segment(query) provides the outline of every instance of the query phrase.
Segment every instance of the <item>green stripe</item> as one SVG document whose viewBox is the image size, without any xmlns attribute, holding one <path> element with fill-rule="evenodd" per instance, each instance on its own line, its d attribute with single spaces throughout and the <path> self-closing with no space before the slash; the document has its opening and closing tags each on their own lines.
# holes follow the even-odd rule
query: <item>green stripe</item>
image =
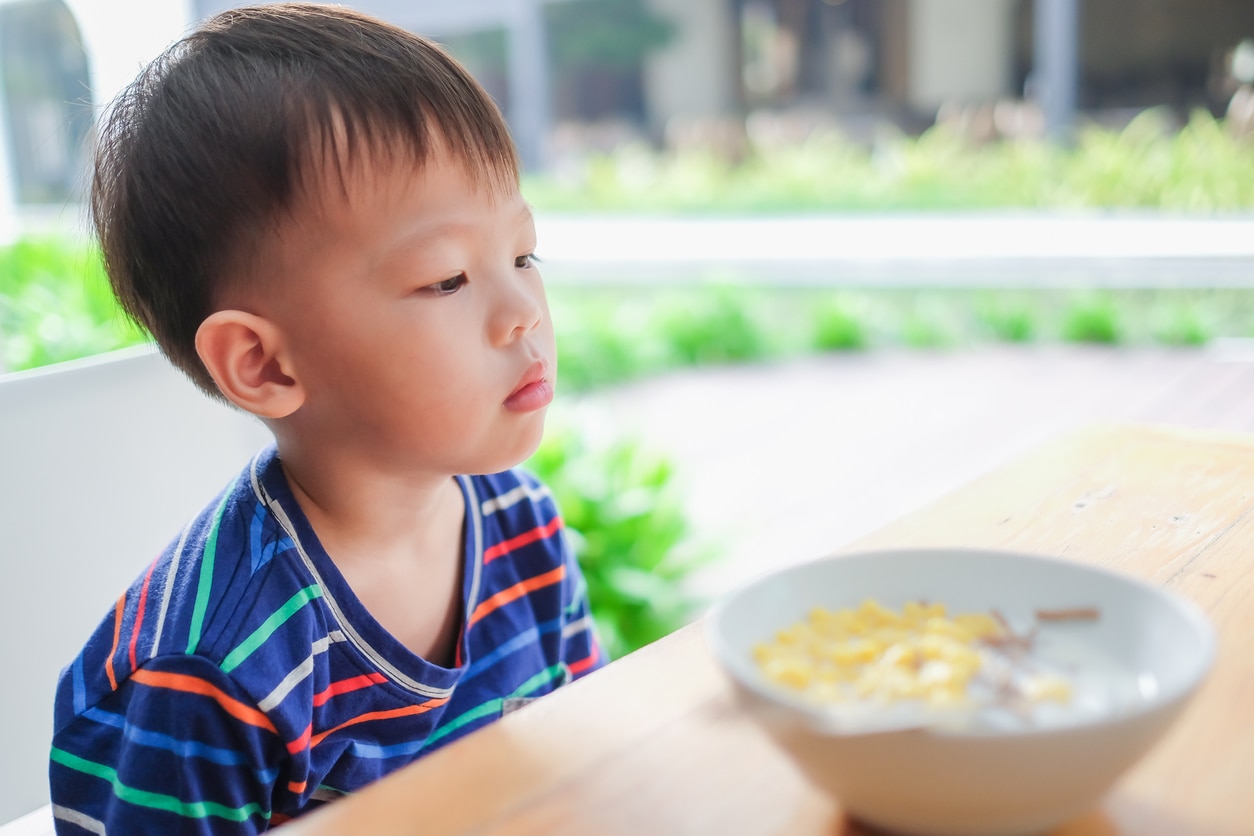
<svg viewBox="0 0 1254 836">
<path fill-rule="evenodd" d="M 564 665 L 559 663 L 538 673 L 526 681 L 507 698 L 495 698 L 463 713 L 435 731 L 427 738 L 424 748 L 462 727 L 485 716 L 489 716 L 500 712 L 506 699 L 525 697 L 563 675 Z"/>
<path fill-rule="evenodd" d="M 213 816 L 232 821 L 242 822 L 257 814 L 268 821 L 271 813 L 256 802 L 235 809 L 215 802 L 198 801 L 194 802 L 185 802 L 173 796 L 137 789 L 123 784 L 118 778 L 116 770 L 109 766 L 84 759 L 53 746 L 50 755 L 52 761 L 75 771 L 111 782 L 115 797 L 133 805 L 170 812 L 189 818 L 201 819 Z"/>
<path fill-rule="evenodd" d="M 238 477 L 228 487 L 215 513 L 213 522 L 202 558 L 197 594 L 190 627 L 186 654 L 194 653 L 200 641 L 212 583 L 212 579 L 219 528 L 226 505 L 234 491 Z"/>
<path fill-rule="evenodd" d="M 221 670 L 227 673 L 232 671 L 262 645 L 266 642 L 275 631 L 307 603 L 321 596 L 321 588 L 316 583 L 299 591 L 273 613 L 250 635 L 227 655 L 220 665 Z"/>
</svg>

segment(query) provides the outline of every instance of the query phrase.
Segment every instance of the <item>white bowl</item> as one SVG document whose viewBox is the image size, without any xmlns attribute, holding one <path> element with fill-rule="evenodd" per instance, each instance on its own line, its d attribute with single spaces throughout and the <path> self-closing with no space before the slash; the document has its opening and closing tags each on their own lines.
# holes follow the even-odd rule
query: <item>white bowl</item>
<svg viewBox="0 0 1254 836">
<path fill-rule="evenodd" d="M 889 831 L 930 836 L 1013 836 L 1045 832 L 1095 807 L 1114 782 L 1163 735 L 1213 665 L 1215 636 L 1205 616 L 1194 605 L 1159 588 L 1118 573 L 1063 559 L 992 551 L 921 549 L 843 555 L 795 566 L 760 579 L 716 604 L 706 622 L 707 639 L 745 704 L 815 785 L 831 793 L 851 816 Z M 830 713 L 807 703 L 766 680 L 751 655 L 752 647 L 806 617 L 811 609 L 856 607 L 869 597 L 896 609 L 912 599 L 945 603 L 950 612 L 999 610 L 1012 622 L 1030 619 L 1037 609 L 1098 608 L 1098 620 L 1055 625 L 1084 646 L 1114 660 L 1131 678 L 1134 697 L 1092 716 L 1013 730 L 917 728 L 875 733 L 833 732 Z"/>
</svg>

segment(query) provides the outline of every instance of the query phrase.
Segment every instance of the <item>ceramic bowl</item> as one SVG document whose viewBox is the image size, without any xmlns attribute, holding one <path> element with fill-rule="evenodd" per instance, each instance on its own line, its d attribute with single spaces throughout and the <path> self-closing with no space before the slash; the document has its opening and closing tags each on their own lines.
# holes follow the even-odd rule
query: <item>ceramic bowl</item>
<svg viewBox="0 0 1254 836">
<path fill-rule="evenodd" d="M 717 602 L 706 621 L 707 640 L 743 702 L 812 783 L 833 795 L 849 815 L 887 831 L 924 836 L 1014 836 L 1043 833 L 1096 807 L 1122 773 L 1150 749 L 1176 719 L 1213 664 L 1215 637 L 1207 618 L 1190 602 L 1129 576 L 1064 559 L 991 551 L 919 549 L 842 555 L 791 567 L 762 578 Z M 951 613 L 999 611 L 1012 623 L 1034 618 L 1035 611 L 1089 607 L 1098 609 L 1098 619 L 1042 625 L 1041 630 L 1063 630 L 1070 642 L 1095 651 L 1095 658 L 1112 660 L 1131 691 L 1098 711 L 1059 721 L 1013 728 L 918 726 L 872 732 L 833 728 L 830 712 L 765 679 L 753 658 L 752 647 L 802 619 L 815 607 L 834 609 L 856 607 L 869 597 L 895 609 L 914 599 L 944 603 Z"/>
</svg>

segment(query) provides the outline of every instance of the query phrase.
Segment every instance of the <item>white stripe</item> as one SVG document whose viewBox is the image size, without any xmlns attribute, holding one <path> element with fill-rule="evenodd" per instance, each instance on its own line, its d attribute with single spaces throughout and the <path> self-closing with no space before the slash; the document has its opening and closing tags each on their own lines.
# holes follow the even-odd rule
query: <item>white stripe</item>
<svg viewBox="0 0 1254 836">
<path fill-rule="evenodd" d="M 193 521 L 189 521 L 183 530 L 177 545 L 168 571 L 158 618 L 157 626 L 151 646 L 149 658 L 154 658 L 157 654 L 171 597 L 182 555 Z"/>
<path fill-rule="evenodd" d="M 533 487 L 524 483 L 505 493 L 484 501 L 481 506 L 481 512 L 484 516 L 488 516 L 497 511 L 508 509 L 525 498 L 536 502 L 551 495 L 547 486 L 541 485 Z"/>
<path fill-rule="evenodd" d="M 296 686 L 314 671 L 314 654 L 311 653 L 295 668 L 288 673 L 284 678 L 263 700 L 258 703 L 258 708 L 263 712 L 269 712 L 279 704 Z"/>
<path fill-rule="evenodd" d="M 348 794 L 336 790 L 318 787 L 311 794 L 311 799 L 326 802 L 333 802 L 338 800 L 347 796 Z"/>
<path fill-rule="evenodd" d="M 318 654 L 326 651 L 333 642 L 346 640 L 342 632 L 333 630 L 331 634 L 313 643 L 311 653 L 303 662 L 287 674 L 281 682 L 257 705 L 262 712 L 267 712 L 278 706 L 293 689 L 313 671 L 315 658 Z"/>
<path fill-rule="evenodd" d="M 481 504 L 477 502 L 477 495 L 470 477 L 462 476 L 458 478 L 466 497 L 466 509 L 471 518 L 469 527 L 473 542 L 471 546 L 473 556 L 472 561 L 473 569 L 470 588 L 467 596 L 466 613 L 473 613 L 477 607 L 483 560 L 483 519 L 482 508 L 486 503 Z M 464 627 L 463 631 L 468 632 L 469 627 Z"/>
<path fill-rule="evenodd" d="M 260 484 L 257 474 L 257 463 L 255 459 L 250 469 L 251 485 L 256 496 L 276 518 L 293 543 L 307 570 L 322 591 L 322 598 L 341 627 L 347 639 L 381 671 L 397 684 L 413 692 L 429 698 L 442 698 L 453 692 L 451 688 L 435 688 L 417 681 L 398 670 L 360 636 L 346 618 L 338 603 L 322 580 L 312 560 L 304 548 L 290 519 L 280 504 L 269 497 Z"/>
<path fill-rule="evenodd" d="M 593 625 L 593 622 L 590 615 L 586 615 L 577 621 L 568 623 L 562 627 L 562 639 L 568 639 L 581 632 L 591 629 Z"/>
<path fill-rule="evenodd" d="M 315 642 L 312 646 L 312 650 L 314 654 L 324 652 L 333 644 L 347 641 L 345 636 L 340 630 L 331 630 L 327 636 Z"/>
<path fill-rule="evenodd" d="M 106 836 L 106 831 L 104 823 L 77 810 L 60 805 L 53 804 L 52 809 L 54 818 L 62 820 L 75 825 L 89 832 Z"/>
</svg>

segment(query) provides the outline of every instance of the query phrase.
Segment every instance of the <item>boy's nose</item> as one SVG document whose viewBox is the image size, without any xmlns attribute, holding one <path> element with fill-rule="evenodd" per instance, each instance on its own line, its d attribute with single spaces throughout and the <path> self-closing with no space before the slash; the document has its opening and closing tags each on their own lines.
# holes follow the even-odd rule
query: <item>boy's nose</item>
<svg viewBox="0 0 1254 836">
<path fill-rule="evenodd" d="M 538 282 L 524 281 L 514 274 L 501 283 L 490 325 L 492 339 L 495 344 L 504 345 L 524 336 L 540 324 L 544 314 L 543 291 L 539 289 Z"/>
</svg>

